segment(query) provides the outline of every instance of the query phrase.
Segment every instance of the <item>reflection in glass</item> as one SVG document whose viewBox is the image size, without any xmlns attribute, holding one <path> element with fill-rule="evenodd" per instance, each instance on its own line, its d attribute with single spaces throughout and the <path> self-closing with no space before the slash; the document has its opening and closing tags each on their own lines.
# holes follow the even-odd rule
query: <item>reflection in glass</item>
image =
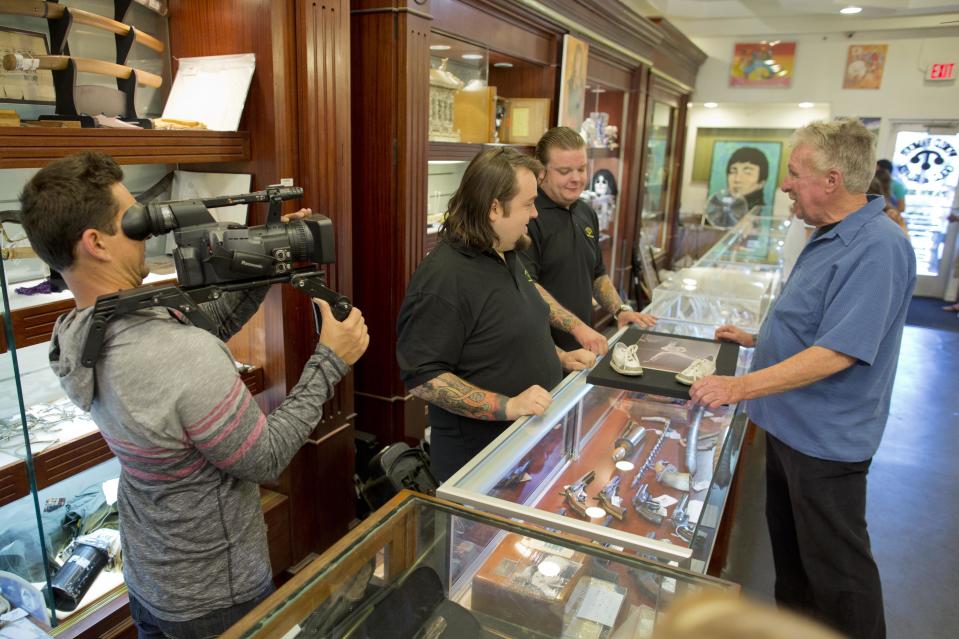
<svg viewBox="0 0 959 639">
<path fill-rule="evenodd" d="M 657 248 L 665 248 L 666 234 L 666 216 L 668 205 L 669 182 L 668 163 L 671 152 L 671 144 L 673 139 L 674 109 L 665 103 L 654 102 L 647 142 L 646 159 L 646 171 L 644 188 L 641 232 L 647 239 L 648 244 Z"/>
</svg>

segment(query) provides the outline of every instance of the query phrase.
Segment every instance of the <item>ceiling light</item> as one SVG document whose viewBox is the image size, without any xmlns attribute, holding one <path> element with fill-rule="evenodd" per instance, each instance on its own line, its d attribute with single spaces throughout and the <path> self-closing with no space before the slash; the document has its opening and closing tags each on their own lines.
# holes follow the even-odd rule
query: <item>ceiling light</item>
<svg viewBox="0 0 959 639">
<path fill-rule="evenodd" d="M 606 88 L 598 87 L 591 90 L 591 93 L 597 94 L 606 92 Z"/>
<path fill-rule="evenodd" d="M 805 101 L 799 103 L 798 106 L 805 109 L 812 108 L 814 105 L 814 103 Z"/>
<path fill-rule="evenodd" d="M 430 50 L 437 51 L 445 51 L 450 49 L 452 47 L 449 45 L 436 44 L 434 45 L 430 45 Z"/>
<path fill-rule="evenodd" d="M 482 60 L 484 56 L 481 54 L 471 53 L 463 54 L 461 57 L 466 60 Z"/>
<path fill-rule="evenodd" d="M 706 108 L 712 109 L 718 107 L 718 103 L 714 102 L 704 102 L 703 106 Z"/>
<path fill-rule="evenodd" d="M 860 13 L 863 9 L 857 6 L 848 6 L 840 10 L 841 14 L 849 15 L 856 14 Z"/>
<path fill-rule="evenodd" d="M 513 64 L 509 62 L 498 62 L 493 64 L 493 66 L 497 68 L 513 68 Z"/>
</svg>

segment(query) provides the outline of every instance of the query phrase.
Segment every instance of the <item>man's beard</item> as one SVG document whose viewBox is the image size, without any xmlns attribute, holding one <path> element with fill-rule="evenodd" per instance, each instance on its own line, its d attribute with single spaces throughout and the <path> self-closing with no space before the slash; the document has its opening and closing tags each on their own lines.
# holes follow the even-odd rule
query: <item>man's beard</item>
<svg viewBox="0 0 959 639">
<path fill-rule="evenodd" d="M 520 251 L 524 251 L 531 246 L 531 239 L 528 234 L 523 234 L 517 241 L 515 245 L 514 250 Z"/>
</svg>

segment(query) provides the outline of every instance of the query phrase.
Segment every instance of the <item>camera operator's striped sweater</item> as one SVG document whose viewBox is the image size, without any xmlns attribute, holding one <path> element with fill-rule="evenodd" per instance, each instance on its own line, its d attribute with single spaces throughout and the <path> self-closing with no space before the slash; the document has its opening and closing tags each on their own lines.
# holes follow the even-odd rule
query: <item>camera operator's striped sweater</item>
<svg viewBox="0 0 959 639">
<path fill-rule="evenodd" d="M 255 292 L 233 293 L 201 306 L 214 321 L 217 336 L 200 329 L 165 309 L 154 307 L 110 322 L 96 369 L 82 367 L 79 357 L 92 319 L 92 307 L 66 314 L 56 324 L 49 359 L 70 399 L 90 413 L 121 465 L 119 508 L 125 581 L 130 591 L 159 619 L 186 621 L 216 610 L 253 599 L 267 587 L 271 578 L 265 527 L 259 503 L 258 483 L 276 478 L 321 418 L 322 405 L 332 396 L 334 384 L 348 371 L 348 366 L 325 346 L 317 345 L 292 393 L 268 416 L 263 414 L 236 372 L 233 360 L 224 342 L 252 316 L 267 293 L 264 287 Z"/>
</svg>

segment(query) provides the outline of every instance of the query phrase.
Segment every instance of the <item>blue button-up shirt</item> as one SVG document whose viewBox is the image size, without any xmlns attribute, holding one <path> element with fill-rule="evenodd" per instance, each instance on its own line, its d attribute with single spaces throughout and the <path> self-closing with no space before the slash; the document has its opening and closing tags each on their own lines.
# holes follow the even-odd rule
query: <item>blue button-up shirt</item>
<svg viewBox="0 0 959 639">
<path fill-rule="evenodd" d="M 812 346 L 820 346 L 855 358 L 857 362 L 847 369 L 805 387 L 746 402 L 750 418 L 769 433 L 804 454 L 823 459 L 854 462 L 870 459 L 876 452 L 885 427 L 907 309 L 916 281 L 916 258 L 910 242 L 901 229 L 884 214 L 882 197 L 870 197 L 867 204 L 821 235 L 818 230 L 803 249 L 788 280 L 761 327 L 752 365 L 753 372 L 774 365 Z"/>
</svg>

